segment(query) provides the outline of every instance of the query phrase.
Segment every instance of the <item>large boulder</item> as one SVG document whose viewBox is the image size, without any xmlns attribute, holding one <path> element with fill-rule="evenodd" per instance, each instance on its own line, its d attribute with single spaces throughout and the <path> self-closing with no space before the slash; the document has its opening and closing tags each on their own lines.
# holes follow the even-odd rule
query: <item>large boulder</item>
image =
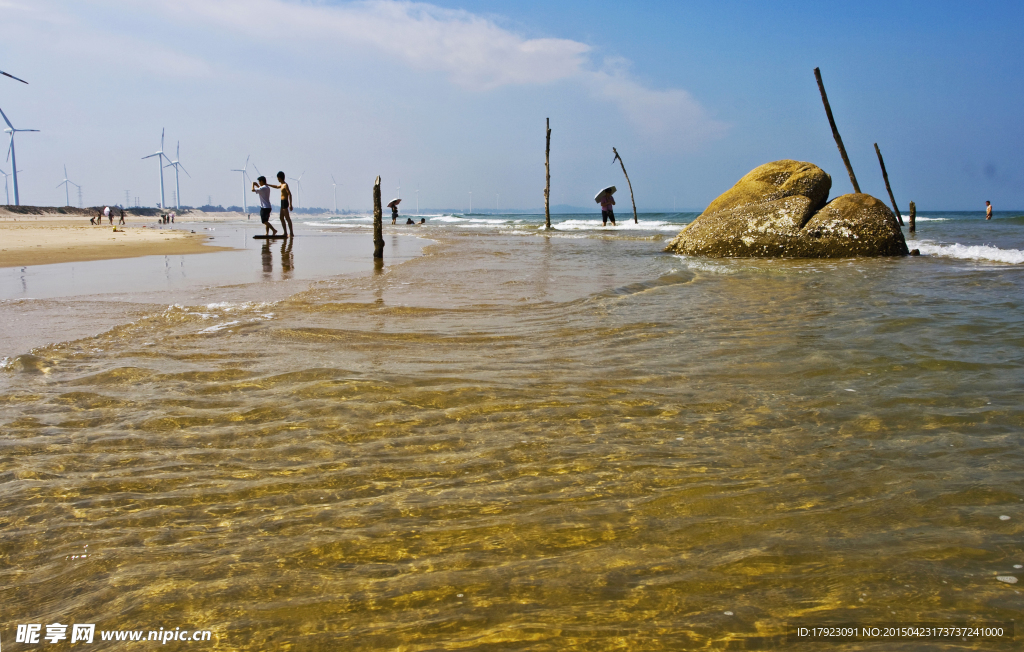
<svg viewBox="0 0 1024 652">
<path fill-rule="evenodd" d="M 844 195 L 826 204 L 831 184 L 830 176 L 812 163 L 784 160 L 759 166 L 743 177 L 735 186 L 712 202 L 704 212 L 670 241 L 667 251 L 684 254 L 717 257 L 809 257 L 822 258 L 904 255 L 908 253 L 904 237 L 894 216 L 882 202 L 866 194 Z"/>
</svg>

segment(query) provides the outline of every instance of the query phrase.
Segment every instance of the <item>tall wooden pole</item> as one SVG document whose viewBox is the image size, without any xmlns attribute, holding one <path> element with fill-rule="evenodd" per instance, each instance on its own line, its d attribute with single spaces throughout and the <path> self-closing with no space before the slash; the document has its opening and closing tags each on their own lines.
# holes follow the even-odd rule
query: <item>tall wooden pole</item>
<svg viewBox="0 0 1024 652">
<path fill-rule="evenodd" d="M 615 147 L 613 147 L 614 158 L 613 161 L 618 160 L 625 176 L 630 190 L 632 204 L 634 217 L 634 223 L 638 224 L 637 212 L 636 209 L 632 186 L 622 160 Z"/>
<path fill-rule="evenodd" d="M 881 169 L 886 188 L 891 201 L 891 203 L 896 214 L 900 225 L 903 226 L 904 224 L 901 213 L 895 200 L 891 189 L 884 161 L 877 143 L 874 144 L 874 145 Z"/>
<path fill-rule="evenodd" d="M 382 223 L 381 186 L 381 179 L 379 175 L 375 181 L 373 189 L 374 215 L 374 251 L 373 258 L 382 260 L 383 256 L 384 241 L 382 233 Z"/>
<path fill-rule="evenodd" d="M 551 138 L 550 119 L 546 118 L 546 147 L 545 160 L 546 182 L 544 194 L 545 208 L 545 229 L 551 229 L 549 199 L 550 201 L 550 146 Z"/>
<path fill-rule="evenodd" d="M 847 169 L 855 192 L 859 194 L 861 191 L 850 162 L 842 140 L 837 128 L 823 84 L 819 68 L 815 67 L 814 73 L 827 116 L 832 130 L 833 135 L 841 155 L 843 161 Z"/>
<path fill-rule="evenodd" d="M 915 202 L 911 201 L 909 205 L 909 214 L 908 218 L 909 224 L 909 233 L 914 234 L 916 231 L 916 207 Z"/>
</svg>

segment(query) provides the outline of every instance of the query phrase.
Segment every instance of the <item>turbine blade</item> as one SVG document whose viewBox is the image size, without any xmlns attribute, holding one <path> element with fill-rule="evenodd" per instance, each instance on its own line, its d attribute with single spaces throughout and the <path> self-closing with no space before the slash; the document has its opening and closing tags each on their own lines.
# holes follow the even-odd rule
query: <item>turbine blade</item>
<svg viewBox="0 0 1024 652">
<path fill-rule="evenodd" d="M 0 74 L 16 80 L 23 83 L 28 84 L 28 82 L 3 71 L 0 71 Z"/>
<path fill-rule="evenodd" d="M 18 132 L 38 132 L 41 130 L 35 129 L 16 129 L 13 131 Z"/>
<path fill-rule="evenodd" d="M 190 179 L 190 175 L 184 167 L 184 166 L 179 163 L 178 166 L 181 170 L 186 172 L 186 174 Z"/>
<path fill-rule="evenodd" d="M 7 117 L 3 112 L 1 108 L 0 111 L 0 116 L 3 116 L 3 118 L 6 123 L 10 129 L 14 130 L 13 126 Z"/>
</svg>

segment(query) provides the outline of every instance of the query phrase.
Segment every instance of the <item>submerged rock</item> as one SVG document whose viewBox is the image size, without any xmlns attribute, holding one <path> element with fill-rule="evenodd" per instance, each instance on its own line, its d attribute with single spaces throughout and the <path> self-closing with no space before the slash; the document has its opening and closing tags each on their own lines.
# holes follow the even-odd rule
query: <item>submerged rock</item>
<svg viewBox="0 0 1024 652">
<path fill-rule="evenodd" d="M 805 257 L 824 258 L 908 255 L 905 239 L 895 217 L 881 201 L 867 194 L 843 195 L 826 204 L 831 185 L 830 175 L 811 163 L 783 160 L 761 165 L 740 179 L 735 186 L 712 202 L 704 212 L 688 225 L 668 244 L 667 252 L 718 257 Z"/>
</svg>

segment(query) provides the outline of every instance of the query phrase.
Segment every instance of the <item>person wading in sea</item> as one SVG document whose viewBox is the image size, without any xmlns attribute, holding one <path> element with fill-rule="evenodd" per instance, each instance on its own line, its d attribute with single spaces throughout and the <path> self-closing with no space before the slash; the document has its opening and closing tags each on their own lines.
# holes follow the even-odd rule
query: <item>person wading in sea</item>
<svg viewBox="0 0 1024 652">
<path fill-rule="evenodd" d="M 991 220 L 992 216 L 992 212 L 993 210 L 990 201 L 986 201 L 986 220 Z"/>
<path fill-rule="evenodd" d="M 606 226 L 609 219 L 614 227 L 616 224 L 613 209 L 615 202 L 613 195 L 610 193 L 606 193 L 601 197 L 601 202 L 603 226 Z"/>
</svg>

